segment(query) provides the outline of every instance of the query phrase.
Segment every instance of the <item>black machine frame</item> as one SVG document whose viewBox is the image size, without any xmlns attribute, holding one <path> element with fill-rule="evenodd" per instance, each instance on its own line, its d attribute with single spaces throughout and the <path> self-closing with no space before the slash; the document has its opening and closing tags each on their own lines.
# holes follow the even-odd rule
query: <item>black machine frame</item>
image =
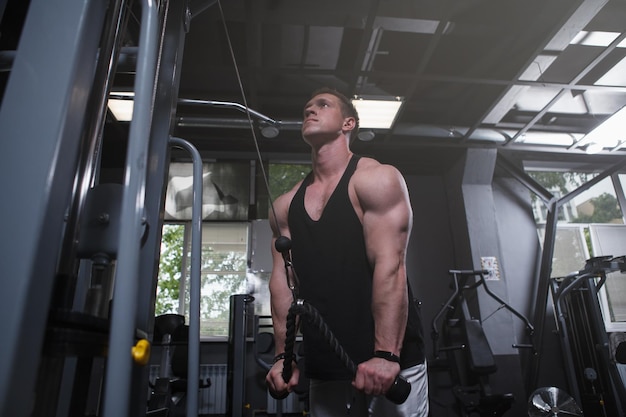
<svg viewBox="0 0 626 417">
<path fill-rule="evenodd" d="M 615 360 L 610 350 L 609 337 L 605 329 L 598 293 L 606 281 L 608 272 L 626 271 L 626 257 L 601 256 L 588 259 L 583 269 L 561 278 L 552 278 L 551 283 L 551 291 L 563 355 L 563 361 L 571 395 L 581 406 L 585 415 L 612 416 L 624 416 L 626 408 L 626 388 L 620 377 Z"/>
<path fill-rule="evenodd" d="M 470 311 L 467 293 L 482 287 L 487 294 L 514 315 L 524 322 L 531 344 L 512 344 L 516 348 L 528 348 L 534 350 L 532 339 L 534 328 L 528 319 L 495 294 L 488 288 L 485 277 L 490 271 L 484 270 L 449 270 L 452 279 L 453 293 L 432 320 L 431 333 L 435 361 L 439 360 L 441 353 L 445 353 L 445 360 L 451 376 L 458 414 L 464 417 L 473 416 L 502 416 L 509 410 L 514 400 L 513 393 L 496 393 L 490 383 L 490 376 L 497 372 L 497 366 L 494 355 L 482 327 L 481 321 L 475 318 Z M 440 346 L 440 333 L 443 333 L 443 346 Z M 443 318 L 442 323 L 438 322 Z"/>
</svg>

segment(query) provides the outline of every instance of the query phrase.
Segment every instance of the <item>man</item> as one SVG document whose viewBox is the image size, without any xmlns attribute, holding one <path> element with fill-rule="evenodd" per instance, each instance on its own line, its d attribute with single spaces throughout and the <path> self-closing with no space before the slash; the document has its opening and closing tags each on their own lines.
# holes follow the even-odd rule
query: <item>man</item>
<svg viewBox="0 0 626 417">
<path fill-rule="evenodd" d="M 274 247 L 277 238 L 283 236 L 292 239 L 291 261 L 299 282 L 299 297 L 317 309 L 348 355 L 358 365 L 356 376 L 350 374 L 317 329 L 303 320 L 305 372 L 310 379 L 310 410 L 313 417 L 362 416 L 428 416 L 427 380 L 419 318 L 408 287 L 406 272 L 406 251 L 412 224 L 412 211 L 405 182 L 397 169 L 368 158 L 359 158 L 350 151 L 350 138 L 357 135 L 359 119 L 355 108 L 345 96 L 331 89 L 317 90 L 305 107 L 301 135 L 311 148 L 312 172 L 291 190 L 276 199 L 270 221 L 273 232 L 273 269 L 270 281 L 272 314 L 276 343 L 276 360 L 266 379 L 269 388 L 279 393 L 292 390 L 301 375 L 296 363 L 289 382 L 282 379 L 287 314 L 293 298 L 288 279 L 283 256 Z M 392 404 L 384 396 L 401 370 L 412 386 L 410 397 L 401 405 Z"/>
</svg>

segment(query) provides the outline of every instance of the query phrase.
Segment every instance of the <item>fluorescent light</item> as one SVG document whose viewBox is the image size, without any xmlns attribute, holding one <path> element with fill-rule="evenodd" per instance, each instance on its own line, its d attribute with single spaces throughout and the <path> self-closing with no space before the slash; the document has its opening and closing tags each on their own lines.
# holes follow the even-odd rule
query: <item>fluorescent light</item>
<svg viewBox="0 0 626 417">
<path fill-rule="evenodd" d="M 400 108 L 403 102 L 399 96 L 392 99 L 386 98 L 356 98 L 351 101 L 358 111 L 360 128 L 381 129 L 389 129 L 393 124 Z"/>
<path fill-rule="evenodd" d="M 626 141 L 626 106 L 619 110 L 586 135 L 581 141 L 581 145 L 587 145 L 587 153 L 596 153 L 607 147 L 613 148 L 618 146 L 622 142 Z"/>
<path fill-rule="evenodd" d="M 610 69 L 603 74 L 593 85 L 598 85 L 617 86 L 626 85 L 626 58 L 622 58 L 621 60 Z"/>
<path fill-rule="evenodd" d="M 601 144 L 597 143 L 591 143 L 586 147 L 585 152 L 588 154 L 595 154 L 601 152 L 604 148 Z"/>
<path fill-rule="evenodd" d="M 134 92 L 114 92 L 116 93 L 111 93 L 108 102 L 108 106 L 111 111 L 115 117 L 117 121 L 131 121 L 133 113 L 134 97 Z"/>
<path fill-rule="evenodd" d="M 610 45 L 620 34 L 620 32 L 591 31 L 580 31 L 570 42 L 570 44 L 577 45 L 593 46 L 606 47 Z M 621 48 L 626 48 L 626 39 L 620 42 L 616 47 Z"/>
<path fill-rule="evenodd" d="M 571 146 L 576 142 L 583 137 L 583 135 L 577 134 L 562 133 L 556 132 L 545 132 L 527 131 L 518 141 L 525 144 L 542 145 L 562 146 L 564 147 Z"/>
</svg>

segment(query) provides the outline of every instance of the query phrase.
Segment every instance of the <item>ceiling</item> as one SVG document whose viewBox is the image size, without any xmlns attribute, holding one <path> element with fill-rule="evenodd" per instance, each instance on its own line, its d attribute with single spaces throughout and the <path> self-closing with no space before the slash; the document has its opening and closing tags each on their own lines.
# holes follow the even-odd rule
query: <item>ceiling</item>
<svg viewBox="0 0 626 417">
<path fill-rule="evenodd" d="M 239 103 L 285 126 L 273 142 L 297 149 L 299 122 L 304 104 L 315 89 L 326 85 L 349 95 L 403 97 L 404 103 L 392 129 L 377 131 L 369 148 L 380 146 L 401 150 L 423 145 L 457 145 L 490 144 L 512 149 L 554 148 L 582 153 L 581 137 L 626 103 L 626 1 L 519 0 L 467 1 L 350 0 L 332 1 L 232 0 L 214 4 L 192 20 L 185 46 L 179 97 Z M 229 136 L 250 138 L 246 114 L 239 109 L 178 105 L 179 132 L 211 138 L 219 148 L 229 148 Z M 588 32 L 587 41 L 571 42 L 582 31 Z M 220 130 L 231 121 L 238 129 Z M 604 35 L 608 40 L 594 41 L 593 35 Z M 259 142 L 269 141 L 260 135 Z M 616 151 L 619 145 L 604 152 Z"/>
<path fill-rule="evenodd" d="M 315 90 L 326 85 L 350 96 L 402 97 L 404 103 L 391 130 L 375 130 L 373 141 L 356 141 L 353 150 L 385 159 L 410 161 L 418 155 L 427 163 L 431 154 L 454 154 L 468 147 L 493 147 L 531 159 L 551 161 L 597 161 L 598 155 L 586 155 L 583 136 L 626 103 L 626 0 L 320 0 L 313 2 L 292 0 L 191 0 L 204 6 L 193 16 L 185 39 L 174 135 L 193 141 L 205 155 L 255 152 L 256 146 L 268 156 L 309 155 L 298 131 L 303 105 Z M 603 149 L 601 157 L 622 157 L 626 151 L 618 142 Z M 280 129 L 276 137 L 265 137 L 260 130 L 271 123 Z M 128 79 L 120 76 L 113 88 L 128 88 Z M 141 20 L 134 15 L 129 33 L 138 33 L 132 26 Z M 187 100 L 200 100 L 201 104 L 188 104 Z"/>
</svg>

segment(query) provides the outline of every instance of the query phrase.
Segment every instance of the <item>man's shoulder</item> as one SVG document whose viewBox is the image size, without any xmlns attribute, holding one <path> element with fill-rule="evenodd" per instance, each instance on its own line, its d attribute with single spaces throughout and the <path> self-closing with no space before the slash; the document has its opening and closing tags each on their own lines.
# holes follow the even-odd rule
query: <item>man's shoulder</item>
<svg viewBox="0 0 626 417">
<path fill-rule="evenodd" d="M 369 158 L 363 162 L 362 166 L 360 162 L 358 168 L 351 180 L 351 188 L 360 202 L 363 208 L 375 206 L 380 202 L 396 201 L 401 196 L 405 194 L 406 186 L 403 176 L 395 166 L 381 163 L 373 159 Z"/>
<path fill-rule="evenodd" d="M 379 176 L 384 176 L 382 177 L 390 176 L 394 177 L 400 174 L 399 170 L 395 166 L 388 164 L 382 163 L 375 159 L 368 157 L 361 157 L 358 164 L 356 170 L 354 174 L 365 179 L 374 179 Z M 377 177 L 370 177 L 375 176 Z"/>
</svg>

